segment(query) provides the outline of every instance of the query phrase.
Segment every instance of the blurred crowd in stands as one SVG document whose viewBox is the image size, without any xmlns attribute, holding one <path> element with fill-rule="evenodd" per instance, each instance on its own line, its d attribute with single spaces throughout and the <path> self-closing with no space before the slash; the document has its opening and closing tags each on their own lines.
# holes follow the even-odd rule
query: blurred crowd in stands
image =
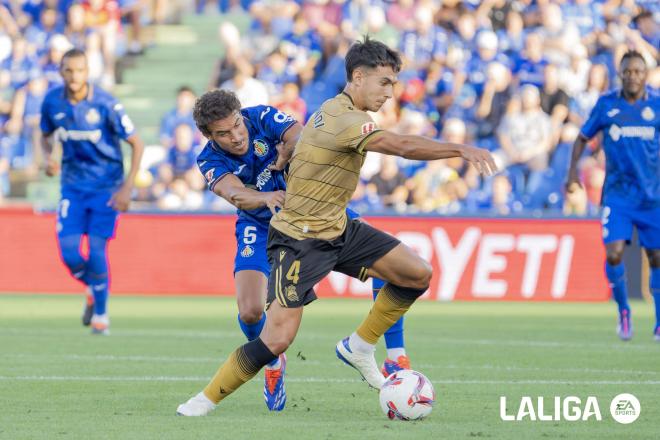
<svg viewBox="0 0 660 440">
<path fill-rule="evenodd" d="M 573 215 L 596 214 L 604 175 L 604 159 L 597 140 L 593 141 L 578 166 L 585 188 L 568 196 L 562 191 L 572 144 L 599 95 L 619 85 L 616 71 L 618 58 L 631 47 L 642 53 L 649 67 L 648 87 L 660 88 L 660 2 L 652 0 L 504 0 L 462 1 L 386 0 L 244 1 L 196 1 L 198 13 L 216 10 L 249 15 L 250 25 L 244 32 L 219 16 L 219 55 L 206 88 L 234 89 L 244 106 L 270 103 L 303 123 L 327 99 L 337 94 L 345 84 L 344 56 L 351 43 L 366 33 L 399 50 L 405 62 L 394 95 L 373 118 L 381 128 L 489 148 L 503 170 L 494 177 L 483 179 L 460 159 L 424 163 L 370 153 L 351 207 L 361 212 L 520 215 L 551 212 Z M 130 18 L 132 1 L 38 2 L 44 7 L 29 9 L 34 1 L 3 0 L 0 16 L 0 111 L 1 119 L 0 177 L 10 168 L 30 168 L 40 98 L 48 87 L 57 82 L 57 59 L 70 46 L 84 47 L 89 55 L 93 80 L 106 87 L 113 85 L 115 58 L 126 53 L 140 53 L 142 48 L 120 24 L 124 15 Z M 196 167 L 195 156 L 206 141 L 196 129 L 191 113 L 197 92 L 184 85 L 177 91 L 175 107 L 163 115 L 158 144 L 147 148 L 143 170 L 138 177 L 136 198 L 143 206 L 174 210 L 231 210 L 227 203 L 205 189 L 205 184 Z M 18 13 L 13 3 L 24 5 Z"/>
</svg>

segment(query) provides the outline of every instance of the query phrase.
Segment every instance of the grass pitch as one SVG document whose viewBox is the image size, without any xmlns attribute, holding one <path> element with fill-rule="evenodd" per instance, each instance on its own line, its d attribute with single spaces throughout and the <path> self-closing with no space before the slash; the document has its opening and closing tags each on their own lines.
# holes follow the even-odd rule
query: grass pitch
<svg viewBox="0 0 660 440">
<path fill-rule="evenodd" d="M 542 438 L 657 439 L 660 431 L 660 344 L 651 340 L 651 305 L 640 303 L 632 304 L 636 335 L 630 343 L 619 342 L 614 332 L 614 308 L 613 304 L 421 303 L 414 306 L 406 322 L 406 339 L 414 368 L 426 374 L 434 384 L 439 400 L 430 418 L 419 422 L 390 422 L 380 411 L 377 394 L 359 380 L 356 372 L 335 359 L 334 344 L 357 326 L 370 306 L 368 301 L 322 299 L 307 307 L 299 336 L 288 352 L 287 407 L 282 413 L 268 413 L 262 398 L 263 373 L 224 401 L 209 418 L 175 417 L 176 406 L 203 388 L 222 360 L 243 340 L 236 323 L 236 308 L 232 298 L 199 298 L 115 297 L 110 300 L 111 337 L 92 336 L 78 323 L 83 297 L 66 296 L 0 295 L 0 439 L 58 439 L 73 438 L 128 439 L 202 439 L 211 438 L 252 439 L 314 439 L 483 438 L 524 439 Z M 546 406 L 553 406 L 553 396 L 597 397 L 603 421 L 504 422 L 500 419 L 499 396 L 507 396 L 510 414 L 516 412 L 522 396 L 546 396 Z M 633 393 L 642 403 L 640 419 L 629 425 L 617 424 L 609 414 L 610 401 L 617 393 Z M 377 357 L 381 362 L 385 353 L 380 346 Z"/>
</svg>

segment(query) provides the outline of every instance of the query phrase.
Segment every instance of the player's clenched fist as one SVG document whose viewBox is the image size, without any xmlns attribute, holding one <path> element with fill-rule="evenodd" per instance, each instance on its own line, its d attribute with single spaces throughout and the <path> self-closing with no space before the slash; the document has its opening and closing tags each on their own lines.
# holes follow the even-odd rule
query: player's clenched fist
<svg viewBox="0 0 660 440">
<path fill-rule="evenodd" d="M 483 175 L 492 175 L 497 171 L 497 167 L 493 158 L 489 151 L 481 148 L 468 146 L 464 146 L 461 152 L 461 157 L 474 165 L 477 170 Z"/>
<path fill-rule="evenodd" d="M 274 215 L 276 213 L 276 209 L 280 209 L 284 205 L 285 197 L 285 191 L 280 190 L 278 191 L 264 193 L 266 201 L 266 205 Z"/>
</svg>

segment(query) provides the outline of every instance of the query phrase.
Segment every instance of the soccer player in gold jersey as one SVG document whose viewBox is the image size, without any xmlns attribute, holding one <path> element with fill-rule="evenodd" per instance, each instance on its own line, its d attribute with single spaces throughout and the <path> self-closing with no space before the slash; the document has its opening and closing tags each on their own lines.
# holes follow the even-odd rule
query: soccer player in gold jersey
<svg viewBox="0 0 660 440">
<path fill-rule="evenodd" d="M 337 343 L 336 354 L 343 361 L 357 370 L 372 388 L 380 389 L 384 381 L 374 358 L 375 344 L 385 331 L 405 313 L 416 299 L 428 289 L 432 273 L 431 265 L 397 239 L 362 222 L 347 219 L 346 208 L 358 182 L 360 170 L 368 150 L 422 161 L 461 157 L 488 176 L 497 170 L 493 159 L 486 150 L 459 144 L 445 143 L 414 135 L 400 135 L 378 128 L 366 111 L 379 111 L 385 101 L 391 98 L 401 64 L 399 54 L 380 42 L 366 38 L 351 47 L 346 56 L 347 85 L 342 93 L 324 103 L 306 124 L 294 151 L 280 151 L 285 159 L 292 154 L 284 206 L 271 220 L 268 239 L 268 254 L 271 267 L 268 289 L 266 325 L 260 337 L 236 349 L 218 370 L 205 389 L 177 408 L 177 415 L 202 416 L 208 414 L 215 406 L 288 348 L 296 336 L 303 314 L 303 306 L 315 300 L 314 285 L 333 270 L 364 280 L 373 276 L 386 280 L 367 316 L 355 332 Z"/>
</svg>

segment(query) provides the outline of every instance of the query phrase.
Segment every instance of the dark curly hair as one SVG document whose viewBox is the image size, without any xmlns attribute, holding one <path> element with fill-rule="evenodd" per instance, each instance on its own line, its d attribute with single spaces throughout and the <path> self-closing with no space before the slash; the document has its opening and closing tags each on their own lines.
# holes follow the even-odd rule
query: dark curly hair
<svg viewBox="0 0 660 440">
<path fill-rule="evenodd" d="M 207 126 L 217 120 L 226 118 L 235 112 L 241 110 L 241 104 L 235 93 L 227 90 L 217 89 L 205 93 L 196 100 L 193 111 L 193 115 L 196 125 L 203 135 L 209 138 L 211 134 Z"/>
<path fill-rule="evenodd" d="M 400 71 L 402 63 L 400 56 L 396 51 L 391 49 L 383 43 L 365 36 L 363 41 L 358 41 L 351 46 L 345 57 L 345 62 L 347 81 L 351 83 L 353 71 L 360 67 L 366 67 L 372 69 L 381 66 L 389 66 L 397 73 Z"/>
</svg>

